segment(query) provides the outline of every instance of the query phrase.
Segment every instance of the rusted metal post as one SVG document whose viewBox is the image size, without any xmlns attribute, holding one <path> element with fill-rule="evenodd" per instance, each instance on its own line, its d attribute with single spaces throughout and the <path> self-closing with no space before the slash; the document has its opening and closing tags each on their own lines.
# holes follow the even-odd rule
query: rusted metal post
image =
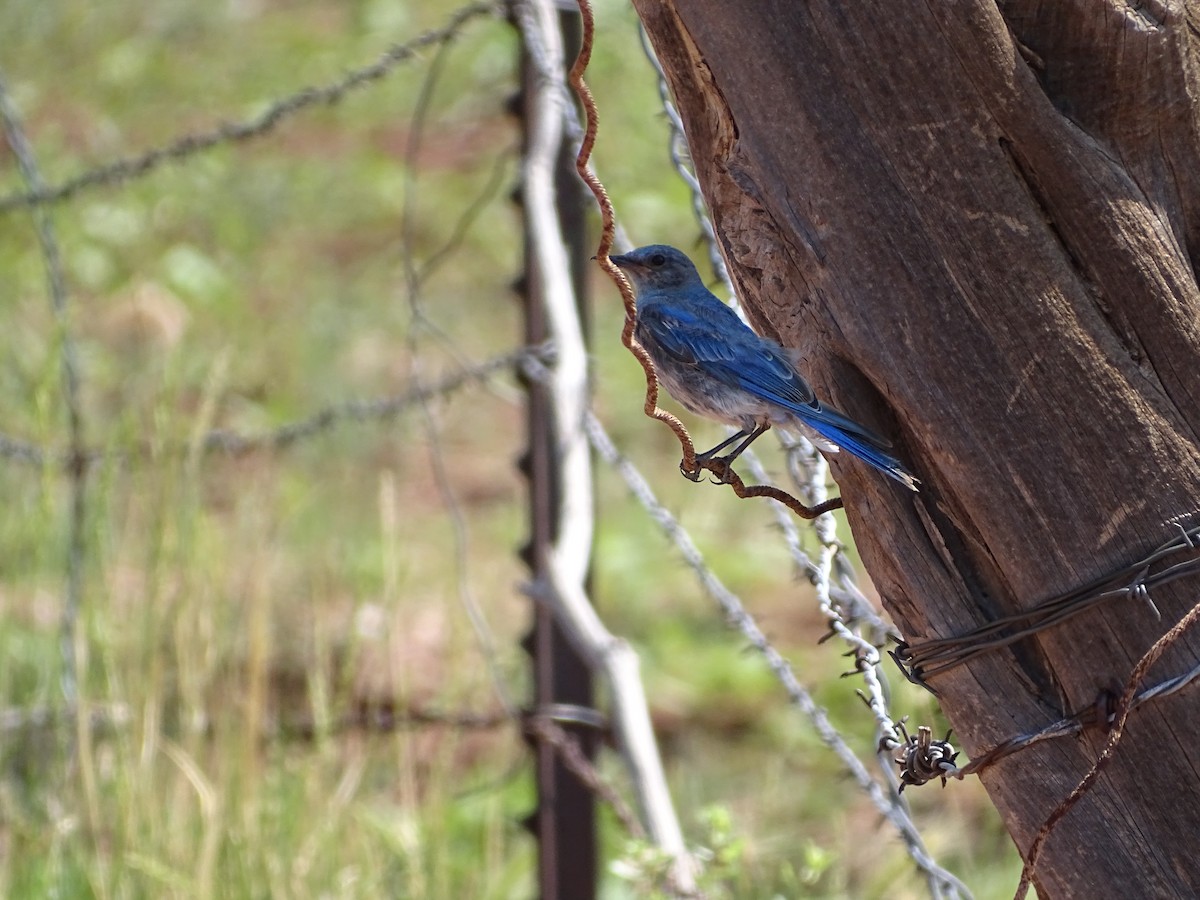
<svg viewBox="0 0 1200 900">
<path fill-rule="evenodd" d="M 535 740 L 534 745 L 538 806 L 526 823 L 538 840 L 538 883 L 541 900 L 592 900 L 597 894 L 597 845 L 594 796 L 561 762 L 553 746 Z M 545 386 L 527 378 L 527 407 L 528 447 L 519 465 L 529 481 L 530 511 L 530 538 L 520 552 L 537 584 L 547 583 L 548 557 L 557 535 L 561 472 L 556 458 L 552 408 Z M 592 672 L 573 648 L 546 605 L 534 602 L 532 627 L 523 644 L 532 657 L 534 678 L 533 715 L 553 709 L 590 708 L 594 702 Z M 556 165 L 557 213 L 569 253 L 574 287 L 586 335 L 588 324 L 585 297 L 588 250 L 585 209 L 574 166 L 574 151 L 564 143 Z M 541 344 L 548 336 L 539 263 L 526 240 L 525 273 L 517 286 L 525 309 L 525 345 Z M 532 79 L 538 77 L 524 47 L 521 62 L 522 89 L 514 108 L 524 128 L 528 127 L 526 104 Z M 562 11 L 560 18 L 568 60 L 574 57 L 581 37 L 578 14 Z M 562 721 L 563 728 L 578 738 L 588 759 L 594 757 L 597 739 L 594 730 Z"/>
</svg>

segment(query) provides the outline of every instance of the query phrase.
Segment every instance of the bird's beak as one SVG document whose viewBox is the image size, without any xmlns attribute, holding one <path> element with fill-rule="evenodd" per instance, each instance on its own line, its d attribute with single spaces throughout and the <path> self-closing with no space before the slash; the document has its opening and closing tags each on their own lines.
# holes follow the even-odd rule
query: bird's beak
<svg viewBox="0 0 1200 900">
<path fill-rule="evenodd" d="M 617 255 L 615 256 L 610 256 L 609 258 L 611 262 L 620 268 L 625 269 L 630 267 L 635 264 L 626 255 Z"/>
</svg>

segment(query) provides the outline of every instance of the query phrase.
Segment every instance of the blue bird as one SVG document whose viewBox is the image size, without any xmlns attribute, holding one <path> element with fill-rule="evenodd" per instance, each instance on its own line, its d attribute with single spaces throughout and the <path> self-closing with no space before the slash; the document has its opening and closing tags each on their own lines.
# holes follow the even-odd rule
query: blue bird
<svg viewBox="0 0 1200 900">
<path fill-rule="evenodd" d="M 731 309 L 708 290 L 691 260 L 678 249 L 663 245 L 650 245 L 610 259 L 627 275 L 637 293 L 636 337 L 652 358 L 660 382 L 688 411 L 737 427 L 739 432 L 697 458 L 702 461 L 713 459 L 718 452 L 739 440 L 743 441 L 723 459 L 730 463 L 772 425 L 799 431 L 828 453 L 844 449 L 916 492 L 919 481 L 888 451 L 890 443 L 837 411 L 821 403 L 795 366 L 795 353 L 753 331 Z"/>
</svg>

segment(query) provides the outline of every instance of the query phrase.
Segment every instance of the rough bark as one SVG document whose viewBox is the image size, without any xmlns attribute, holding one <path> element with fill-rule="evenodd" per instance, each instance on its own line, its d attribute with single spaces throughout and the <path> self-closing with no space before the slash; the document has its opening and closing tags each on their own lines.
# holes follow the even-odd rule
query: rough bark
<svg viewBox="0 0 1200 900">
<path fill-rule="evenodd" d="M 756 327 L 803 351 L 808 376 L 832 403 L 891 437 L 925 485 L 915 498 L 854 461 L 833 460 L 857 544 L 887 607 L 909 640 L 954 635 L 1116 570 L 1171 537 L 1170 518 L 1200 511 L 1200 299 L 1194 265 L 1200 249 L 1200 71 L 1195 9 L 1184 4 L 1073 0 L 1057 3 L 792 0 L 634 0 L 673 88 L 729 268 Z M 1049 839 L 1036 881 L 1041 897 L 1200 896 L 1199 720 L 1193 691 L 1137 709 L 1110 770 Z M 1194 578 L 1155 592 L 1162 622 L 1142 603 L 1110 604 L 936 679 L 943 706 L 971 755 L 1092 705 L 1102 692 L 1120 688 L 1139 656 L 1200 597 Z M 989 769 L 982 778 L 1020 849 L 1086 771 L 1105 739 L 1095 731 L 1037 745 Z M 1150 671 L 1152 682 L 1194 666 L 1200 641 L 1191 636 Z"/>
</svg>

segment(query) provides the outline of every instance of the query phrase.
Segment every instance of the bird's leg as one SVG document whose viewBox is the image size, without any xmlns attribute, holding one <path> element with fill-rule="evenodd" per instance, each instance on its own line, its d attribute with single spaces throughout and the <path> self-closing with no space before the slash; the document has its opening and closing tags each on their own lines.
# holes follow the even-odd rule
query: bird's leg
<svg viewBox="0 0 1200 900">
<path fill-rule="evenodd" d="M 715 454 L 736 441 L 750 434 L 749 430 L 743 429 L 707 451 L 695 455 L 696 469 L 692 471 L 686 469 L 682 460 L 680 464 L 680 470 L 686 477 L 695 482 L 699 482 L 705 469 L 705 463 L 713 459 Z"/>
<path fill-rule="evenodd" d="M 709 460 L 715 457 L 717 453 L 736 441 L 737 441 L 752 433 L 744 428 L 707 451 L 696 454 L 696 461 L 701 462 Z"/>
<path fill-rule="evenodd" d="M 715 474 L 717 483 L 726 483 L 731 464 L 749 445 L 769 428 L 768 423 L 751 430 L 743 429 L 709 450 L 696 456 L 696 461 L 699 467 L 694 476 L 687 472 L 683 473 L 694 481 L 698 481 L 702 470 L 707 469 Z M 745 438 L 731 453 L 723 457 L 716 456 L 717 453 L 741 438 Z"/>
<path fill-rule="evenodd" d="M 750 444 L 770 428 L 770 424 L 764 424 L 749 432 L 743 431 L 697 458 L 710 459 L 715 452 L 723 448 L 737 438 L 745 436 L 745 438 L 732 452 L 721 458 L 726 465 L 730 464 L 748 448 Z"/>
</svg>

